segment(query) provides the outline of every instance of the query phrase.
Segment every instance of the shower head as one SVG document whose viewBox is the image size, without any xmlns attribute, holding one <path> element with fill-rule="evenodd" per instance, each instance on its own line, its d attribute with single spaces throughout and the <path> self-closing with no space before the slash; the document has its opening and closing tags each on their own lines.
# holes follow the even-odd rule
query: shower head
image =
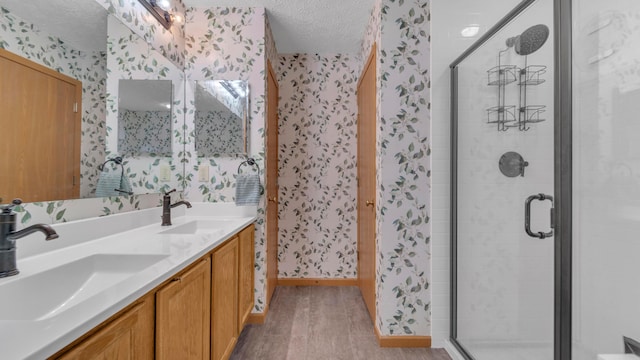
<svg viewBox="0 0 640 360">
<path fill-rule="evenodd" d="M 516 53 L 525 56 L 533 53 L 541 48 L 547 40 L 549 36 L 549 29 L 546 25 L 538 24 L 527 29 L 521 34 L 506 40 L 506 45 L 509 47 L 514 47 Z"/>
</svg>

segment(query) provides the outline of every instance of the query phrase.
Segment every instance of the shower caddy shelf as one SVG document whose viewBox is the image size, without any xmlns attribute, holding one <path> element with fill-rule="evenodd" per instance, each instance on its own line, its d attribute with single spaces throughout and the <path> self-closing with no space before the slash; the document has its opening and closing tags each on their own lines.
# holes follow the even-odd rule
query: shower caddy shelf
<svg viewBox="0 0 640 360">
<path fill-rule="evenodd" d="M 499 65 L 492 68 L 487 71 L 488 75 L 488 86 L 504 86 L 508 84 L 512 83 L 518 80 L 518 70 L 517 66 L 513 65 Z"/>
<path fill-rule="evenodd" d="M 502 65 L 499 61 L 497 66 L 492 68 L 487 71 L 488 85 L 497 87 L 498 93 L 498 105 L 487 109 L 487 123 L 496 124 L 498 131 L 506 131 L 509 125 L 516 121 L 516 107 L 511 105 L 505 105 L 506 85 L 516 82 L 518 79 L 518 68 L 513 65 Z"/>
<path fill-rule="evenodd" d="M 540 85 L 545 82 L 543 76 L 546 72 L 546 66 L 540 65 L 531 65 L 520 68 L 515 65 L 502 65 L 500 64 L 492 68 L 487 71 L 487 82 L 488 86 L 495 86 L 498 90 L 498 105 L 487 109 L 487 123 L 492 124 L 496 124 L 498 131 L 506 131 L 510 128 L 517 128 L 521 131 L 528 131 L 530 128 L 528 124 L 538 123 L 547 120 L 540 116 L 546 111 L 546 105 L 528 105 L 527 100 L 527 87 Z M 516 82 L 519 88 L 519 105 L 505 105 L 506 85 Z"/>
</svg>

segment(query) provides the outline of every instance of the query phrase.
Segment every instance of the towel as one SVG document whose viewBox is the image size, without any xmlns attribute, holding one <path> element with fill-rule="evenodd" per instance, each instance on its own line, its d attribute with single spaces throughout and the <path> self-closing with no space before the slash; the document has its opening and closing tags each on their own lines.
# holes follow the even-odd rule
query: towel
<svg viewBox="0 0 640 360">
<path fill-rule="evenodd" d="M 236 187 L 236 192 L 235 201 L 236 205 L 241 206 L 258 205 L 260 198 L 260 189 L 261 187 L 259 175 L 256 173 L 254 174 L 238 174 L 237 178 Z"/>
<path fill-rule="evenodd" d="M 126 191 L 126 194 L 124 193 L 119 193 L 119 195 L 123 195 L 127 195 L 132 193 L 132 188 L 130 183 L 127 177 L 124 173 L 124 171 L 121 175 L 120 180 L 120 185 L 118 188 L 119 190 Z"/>
<path fill-rule="evenodd" d="M 121 194 L 114 190 L 120 188 L 121 184 L 121 180 L 122 176 L 119 172 L 103 170 L 100 175 L 96 189 L 96 197 L 118 196 Z"/>
<path fill-rule="evenodd" d="M 105 169 L 101 172 L 96 189 L 96 197 L 119 196 L 125 195 L 132 192 L 132 188 L 128 179 L 125 175 L 123 171 L 111 170 L 107 170 L 105 165 Z M 116 189 L 120 190 L 125 192 L 116 191 Z"/>
</svg>

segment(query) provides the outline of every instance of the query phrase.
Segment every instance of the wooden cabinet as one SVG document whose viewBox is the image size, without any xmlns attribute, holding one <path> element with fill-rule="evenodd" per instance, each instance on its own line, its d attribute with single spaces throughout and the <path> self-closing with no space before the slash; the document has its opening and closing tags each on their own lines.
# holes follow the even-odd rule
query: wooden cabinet
<svg viewBox="0 0 640 360">
<path fill-rule="evenodd" d="M 211 264 L 208 255 L 189 270 L 182 274 L 177 276 L 169 283 L 156 292 L 156 359 L 167 359 L 209 359 L 210 318 L 211 272 Z"/>
<path fill-rule="evenodd" d="M 197 359 L 228 359 L 232 353 L 240 332 L 247 321 L 253 307 L 254 273 L 254 226 L 250 225 L 234 237 L 221 244 L 214 250 L 119 313 L 59 352 L 49 359 L 102 359 L 106 360 Z"/>
<path fill-rule="evenodd" d="M 238 330 L 238 237 L 234 237 L 221 247 L 214 251 L 213 256 L 212 287 L 211 318 L 212 330 L 211 335 L 212 359 L 216 360 L 229 358 L 237 340 Z"/>
<path fill-rule="evenodd" d="M 239 278 L 238 301 L 238 335 L 242 330 L 248 319 L 252 311 L 254 303 L 254 259 L 255 255 L 254 248 L 254 237 L 255 229 L 254 225 L 251 225 L 239 233 L 239 269 L 238 274 Z"/>
<path fill-rule="evenodd" d="M 87 337 L 70 350 L 57 358 L 63 360 L 111 359 L 126 360 L 133 360 L 154 359 L 154 344 L 153 340 L 154 326 L 153 296 L 146 296 L 117 316 L 111 321 Z"/>
</svg>

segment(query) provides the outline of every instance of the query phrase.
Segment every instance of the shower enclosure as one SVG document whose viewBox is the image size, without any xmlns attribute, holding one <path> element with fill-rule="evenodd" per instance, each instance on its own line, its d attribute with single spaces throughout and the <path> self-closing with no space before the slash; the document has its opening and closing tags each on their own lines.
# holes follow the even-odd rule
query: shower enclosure
<svg viewBox="0 0 640 360">
<path fill-rule="evenodd" d="M 634 339 L 640 339 L 640 261 L 635 260 L 640 252 L 640 132 L 640 38 L 640 0 L 524 0 L 451 64 L 452 106 L 452 184 L 452 298 L 451 341 L 467 360 L 606 360 L 606 355 L 634 351 Z"/>
</svg>

